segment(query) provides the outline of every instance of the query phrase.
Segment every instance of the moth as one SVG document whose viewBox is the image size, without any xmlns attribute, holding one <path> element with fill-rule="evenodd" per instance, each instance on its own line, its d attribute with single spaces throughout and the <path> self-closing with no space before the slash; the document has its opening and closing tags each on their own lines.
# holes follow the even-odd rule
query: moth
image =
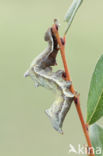
<svg viewBox="0 0 103 156">
<path fill-rule="evenodd" d="M 65 81 L 63 77 L 64 72 L 63 70 L 59 70 L 55 72 L 52 71 L 52 66 L 54 66 L 58 63 L 56 63 L 56 58 L 58 51 L 59 50 L 57 41 L 55 36 L 52 31 L 52 28 L 49 28 L 45 34 L 44 39 L 47 43 L 48 41 L 48 46 L 40 55 L 36 57 L 32 63 L 29 68 L 24 75 L 26 76 L 24 77 L 30 76 L 34 83 L 35 87 L 41 86 L 51 90 L 56 94 L 56 98 L 55 100 L 49 109 L 46 109 L 45 112 L 49 118 L 54 129 L 58 131 L 58 132 L 62 134 L 63 132 L 62 128 L 63 122 L 67 113 L 69 110 L 71 105 L 74 98 L 74 94 L 71 93 L 70 89 L 71 85 L 71 81 Z"/>
</svg>

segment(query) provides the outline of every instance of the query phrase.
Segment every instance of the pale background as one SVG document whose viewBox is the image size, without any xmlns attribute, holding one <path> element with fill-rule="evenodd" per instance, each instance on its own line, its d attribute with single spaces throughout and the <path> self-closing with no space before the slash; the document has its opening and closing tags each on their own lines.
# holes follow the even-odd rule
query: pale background
<svg viewBox="0 0 103 156">
<path fill-rule="evenodd" d="M 69 144 L 73 144 L 77 148 L 78 143 L 82 145 L 86 143 L 74 104 L 73 105 L 65 120 L 63 128 L 64 132 L 63 136 L 59 134 L 52 128 L 50 123 L 47 117 L 43 111 L 50 106 L 53 101 L 54 97 L 53 93 L 43 88 L 35 89 L 31 80 L 23 77 L 24 73 L 35 56 L 39 54 L 47 45 L 43 40 L 44 34 L 48 27 L 52 25 L 53 18 L 58 18 L 61 24 L 60 32 L 62 36 L 66 25 L 64 23 L 64 15 L 72 1 L 68 0 L 62 1 L 58 0 L 52 1 L 54 0 L 0 0 L 0 156 L 35 156 L 33 155 L 41 156 L 68 156 Z M 79 10 L 70 30 L 67 36 L 66 54 L 73 82 L 76 89 L 81 95 L 81 105 L 84 115 L 85 120 L 86 118 L 86 108 L 87 98 L 91 76 L 94 69 L 96 63 L 98 59 L 103 52 L 103 0 L 84 0 L 83 4 Z M 61 59 L 59 55 L 58 60 L 59 68 L 63 68 L 62 67 Z"/>
</svg>

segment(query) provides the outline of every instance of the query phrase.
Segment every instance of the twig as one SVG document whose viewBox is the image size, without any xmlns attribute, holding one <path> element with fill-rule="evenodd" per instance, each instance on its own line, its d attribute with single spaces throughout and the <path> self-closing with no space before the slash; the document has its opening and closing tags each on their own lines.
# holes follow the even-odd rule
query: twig
<svg viewBox="0 0 103 156">
<path fill-rule="evenodd" d="M 94 156 L 92 148 L 92 146 L 88 131 L 88 125 L 85 124 L 82 113 L 81 109 L 80 104 L 79 96 L 75 94 L 75 90 L 73 86 L 73 85 L 72 83 L 70 90 L 71 88 L 71 91 L 75 96 L 74 100 L 76 108 L 77 111 L 80 119 L 84 134 L 86 138 L 86 140 L 88 144 L 88 146 L 91 150 L 90 149 L 91 154 L 88 155 L 90 156 Z M 67 64 L 65 54 L 65 35 L 63 39 L 64 43 L 62 43 L 62 41 L 59 35 L 58 30 L 56 25 L 54 24 L 52 28 L 53 32 L 56 37 L 57 41 L 58 42 L 61 53 L 61 55 L 65 71 L 66 75 L 66 79 L 67 81 L 71 81 L 70 75 Z"/>
</svg>

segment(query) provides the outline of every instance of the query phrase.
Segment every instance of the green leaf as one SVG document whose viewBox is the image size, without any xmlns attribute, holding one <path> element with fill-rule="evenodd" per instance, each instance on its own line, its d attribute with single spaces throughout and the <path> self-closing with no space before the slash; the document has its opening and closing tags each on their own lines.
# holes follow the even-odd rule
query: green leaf
<svg viewBox="0 0 103 156">
<path fill-rule="evenodd" d="M 89 129 L 90 138 L 92 143 L 93 149 L 94 147 L 95 156 L 103 156 L 103 127 L 98 125 L 99 124 L 94 124 L 90 126 Z"/>
<path fill-rule="evenodd" d="M 65 32 L 65 34 L 66 34 L 70 26 L 77 11 L 79 7 L 83 1 L 84 0 L 73 0 L 73 1 L 65 16 L 65 20 L 68 24 L 67 28 Z"/>
<path fill-rule="evenodd" d="M 103 55 L 102 55 L 99 60 L 95 68 L 94 72 L 92 76 L 90 87 L 88 96 L 87 109 L 87 122 L 89 125 L 94 123 L 98 120 L 103 116 Z"/>
</svg>

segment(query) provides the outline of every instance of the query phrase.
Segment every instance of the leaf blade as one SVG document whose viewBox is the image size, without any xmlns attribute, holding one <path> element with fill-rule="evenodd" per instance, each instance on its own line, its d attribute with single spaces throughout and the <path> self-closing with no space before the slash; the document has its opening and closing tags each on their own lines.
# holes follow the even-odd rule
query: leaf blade
<svg viewBox="0 0 103 156">
<path fill-rule="evenodd" d="M 103 127 L 97 124 L 94 124 L 89 127 L 89 131 L 90 137 L 92 144 L 93 147 L 95 152 L 95 156 L 103 156 Z M 100 151 L 98 151 L 97 150 L 99 147 L 100 149 Z M 99 152 L 101 153 L 99 154 L 98 152 Z"/>
<path fill-rule="evenodd" d="M 82 4 L 83 0 L 73 0 L 73 1 L 66 14 L 64 20 L 68 23 L 67 28 L 65 32 L 65 34 L 66 34 L 70 27 L 76 13 L 81 4 Z"/>
<path fill-rule="evenodd" d="M 97 63 L 96 67 L 95 68 L 94 73 L 93 73 L 91 81 L 90 86 L 88 97 L 87 106 L 87 122 L 89 125 L 94 123 L 98 120 L 103 116 L 103 55 L 102 55 Z"/>
</svg>

